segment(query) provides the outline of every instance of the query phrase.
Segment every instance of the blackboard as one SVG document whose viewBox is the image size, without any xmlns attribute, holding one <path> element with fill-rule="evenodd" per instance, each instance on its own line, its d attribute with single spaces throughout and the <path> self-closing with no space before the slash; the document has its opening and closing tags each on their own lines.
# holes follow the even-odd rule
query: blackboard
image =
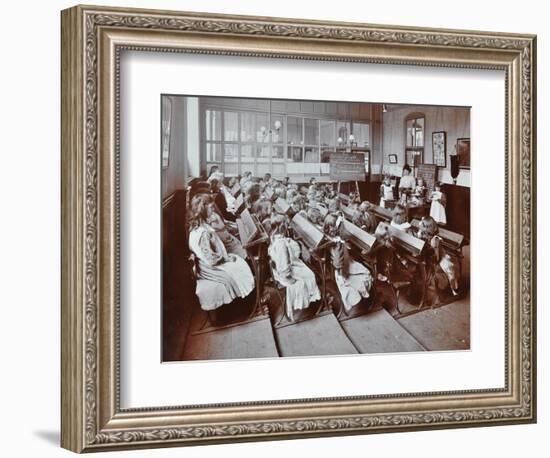
<svg viewBox="0 0 550 458">
<path fill-rule="evenodd" d="M 427 195 L 430 196 L 434 188 L 435 183 L 437 178 L 437 166 L 433 164 L 421 164 L 417 166 L 417 174 L 416 178 L 423 178 L 425 185 L 427 189 Z"/>
<path fill-rule="evenodd" d="M 365 162 L 363 153 L 338 152 L 330 153 L 330 179 L 336 181 L 365 181 Z"/>
</svg>

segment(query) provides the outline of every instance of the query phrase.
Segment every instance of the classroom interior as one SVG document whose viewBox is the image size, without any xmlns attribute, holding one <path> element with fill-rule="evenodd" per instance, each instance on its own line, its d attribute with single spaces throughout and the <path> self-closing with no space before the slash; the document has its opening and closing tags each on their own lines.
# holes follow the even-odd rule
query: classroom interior
<svg viewBox="0 0 550 458">
<path fill-rule="evenodd" d="M 161 95 L 162 241 L 162 361 L 179 361 L 458 350 L 470 349 L 470 107 L 323 101 L 259 99 L 173 95 Z M 223 256 L 241 256 L 244 272 L 236 277 L 250 276 L 246 296 L 210 302 L 217 278 L 203 262 L 200 243 L 194 244 L 194 235 L 204 224 L 222 246 Z M 294 306 L 296 285 L 281 276 L 275 245 L 283 238 L 292 256 L 292 247 L 297 246 L 295 270 L 304 266 L 317 286 L 302 306 Z M 199 201 L 208 202 L 221 229 L 198 218 Z M 442 194 L 445 216 L 431 227 L 434 200 Z M 343 259 L 358 269 L 361 286 L 351 283 Z M 413 177 L 413 189 L 401 187 L 404 174 Z M 394 224 L 401 208 L 405 227 Z M 358 302 L 344 297 L 359 292 Z M 432 231 L 427 239 L 424 227 Z M 221 234 L 231 238 L 229 245 Z"/>
</svg>

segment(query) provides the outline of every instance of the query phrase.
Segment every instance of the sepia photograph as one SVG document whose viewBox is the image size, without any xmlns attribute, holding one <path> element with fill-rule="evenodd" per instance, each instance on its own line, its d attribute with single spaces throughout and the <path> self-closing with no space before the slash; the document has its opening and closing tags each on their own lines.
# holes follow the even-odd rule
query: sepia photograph
<svg viewBox="0 0 550 458">
<path fill-rule="evenodd" d="M 160 94 L 159 124 L 161 131 L 159 165 L 162 175 L 162 354 L 163 362 L 470 350 L 470 107 L 320 100 L 298 100 L 221 97 L 179 94 Z"/>
</svg>

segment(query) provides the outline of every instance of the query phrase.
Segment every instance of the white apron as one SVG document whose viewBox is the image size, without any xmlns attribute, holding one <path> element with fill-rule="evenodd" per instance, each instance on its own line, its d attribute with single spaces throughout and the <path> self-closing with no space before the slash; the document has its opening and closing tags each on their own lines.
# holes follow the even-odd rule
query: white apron
<svg viewBox="0 0 550 458">
<path fill-rule="evenodd" d="M 196 293 L 203 310 L 213 310 L 225 304 L 229 304 L 237 297 L 245 298 L 254 288 L 254 277 L 247 263 L 240 257 L 233 254 L 229 256 L 235 261 L 221 262 L 213 266 L 209 265 L 207 258 L 203 252 L 200 243 L 201 238 L 207 231 L 216 243 L 218 252 L 227 257 L 227 250 L 213 229 L 201 226 L 192 230 L 189 236 L 189 247 L 199 260 L 200 270 L 197 280 Z M 230 281 L 225 280 L 228 276 Z"/>
<path fill-rule="evenodd" d="M 286 287 L 286 313 L 290 320 L 293 320 L 293 311 L 307 308 L 311 302 L 317 301 L 321 299 L 320 291 L 317 285 L 315 275 L 300 258 L 300 247 L 298 243 L 291 239 L 280 235 L 274 235 L 268 250 L 268 255 L 275 265 L 273 272 L 276 281 Z M 289 282 L 289 277 L 297 281 L 293 283 Z"/>
<path fill-rule="evenodd" d="M 385 202 L 389 200 L 393 200 L 394 196 L 393 191 L 393 185 L 388 185 L 382 184 L 382 196 L 380 200 L 380 207 L 385 208 Z"/>
<path fill-rule="evenodd" d="M 445 208 L 440 201 L 435 199 L 442 199 L 442 192 L 438 191 L 434 191 L 432 194 L 432 200 L 430 212 L 430 216 L 439 224 L 446 224 L 446 213 Z"/>
</svg>

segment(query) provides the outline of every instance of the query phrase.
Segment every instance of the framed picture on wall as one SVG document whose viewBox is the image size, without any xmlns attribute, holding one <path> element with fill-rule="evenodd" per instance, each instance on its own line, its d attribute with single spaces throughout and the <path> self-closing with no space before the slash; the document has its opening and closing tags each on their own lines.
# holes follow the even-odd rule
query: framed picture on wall
<svg viewBox="0 0 550 458">
<path fill-rule="evenodd" d="M 456 148 L 459 168 L 470 169 L 470 138 L 458 138 L 457 141 L 457 146 Z"/>
<path fill-rule="evenodd" d="M 492 425 L 535 422 L 536 409 L 534 207 L 535 178 L 534 153 L 535 38 L 529 35 L 357 24 L 290 19 L 87 6 L 78 6 L 62 11 L 62 130 L 61 445 L 80 452 Z M 342 182 L 367 193 L 376 218 L 357 220 L 353 207 L 356 194 L 336 193 L 326 152 L 350 153 L 354 143 L 372 148 L 370 169 L 385 166 L 398 173 L 396 150 L 411 167 L 423 163 L 425 127 L 438 117 L 451 120 L 461 109 L 482 150 L 503 162 L 503 171 L 475 188 L 447 192 L 447 208 L 441 203 L 425 236 L 433 237 L 439 225 L 446 268 L 437 282 L 430 282 L 424 254 L 430 241 L 407 232 L 408 228 L 422 229 L 421 209 L 404 224 L 391 224 L 397 197 L 393 182 L 363 186 L 364 158 L 351 154 L 339 163 Z M 399 180 L 406 215 L 426 191 L 415 188 L 414 174 L 406 168 Z M 391 239 L 393 266 L 378 258 L 376 233 Z M 467 111 L 473 106 L 499 120 L 486 128 Z M 462 167 L 469 167 L 469 138 L 456 142 Z M 470 222 L 470 204 L 491 201 L 491 212 L 483 212 Z M 475 162 L 477 176 L 491 175 L 493 160 Z M 484 147 L 502 138 L 505 153 Z M 506 227 L 492 225 L 509 209 Z M 381 301 L 376 288 L 394 292 Z M 451 133 L 454 120 L 437 128 Z M 445 309 L 462 318 L 450 322 Z M 456 212 L 465 230 L 453 225 Z M 436 135 L 441 152 L 446 138 Z M 469 288 L 473 281 L 491 288 Z M 335 75 L 347 84 L 335 87 Z M 416 107 L 409 106 L 413 86 Z M 478 244 L 470 256 L 470 239 Z M 487 71 L 496 82 L 487 85 Z M 415 317 L 428 325 L 414 326 Z M 376 273 L 377 264 L 390 270 Z M 415 377 L 398 376 L 414 370 Z M 338 216 L 327 209 L 342 208 Z"/>
<path fill-rule="evenodd" d="M 443 131 L 438 132 L 432 132 L 432 140 L 433 162 L 434 164 L 440 167 L 446 167 L 446 154 L 447 150 L 446 133 L 447 132 Z"/>
</svg>

